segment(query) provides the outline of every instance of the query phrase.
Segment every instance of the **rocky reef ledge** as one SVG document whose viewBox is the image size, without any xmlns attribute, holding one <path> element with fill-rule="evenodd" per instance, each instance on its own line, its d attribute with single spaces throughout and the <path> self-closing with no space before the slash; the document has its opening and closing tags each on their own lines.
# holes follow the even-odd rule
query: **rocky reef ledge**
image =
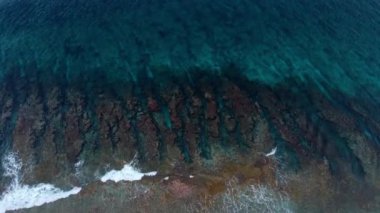
<svg viewBox="0 0 380 213">
<path fill-rule="evenodd" d="M 227 181 L 234 180 L 240 184 L 264 183 L 273 186 L 281 182 L 281 177 L 297 177 L 298 182 L 287 185 L 288 192 L 302 200 L 317 195 L 334 197 L 336 193 L 328 193 L 335 184 L 343 193 L 346 187 L 354 185 L 356 190 L 353 194 L 365 191 L 367 196 L 362 196 L 358 202 L 372 202 L 380 187 L 379 175 L 380 117 L 377 112 L 379 104 L 364 93 L 359 97 L 349 96 L 326 85 L 322 85 L 310 79 L 289 78 L 273 85 L 247 80 L 234 65 L 230 65 L 217 72 L 194 69 L 180 74 L 166 68 L 157 68 L 155 77 L 144 71 L 133 81 L 112 77 L 104 72 L 82 73 L 74 78 L 69 78 L 60 72 L 44 73 L 31 65 L 27 71 L 15 68 L 3 77 L 0 89 L 0 143 L 2 156 L 9 152 L 17 153 L 22 163 L 22 181 L 29 184 L 48 182 L 64 186 L 68 184 L 81 185 L 89 183 L 113 168 L 119 168 L 136 158 L 141 169 L 158 171 L 158 176 L 148 178 L 147 184 L 156 183 L 155 187 L 161 187 L 166 176 L 174 176 L 167 182 L 182 188 L 191 185 L 204 187 L 208 195 L 225 191 Z M 182 177 L 193 174 L 198 177 L 190 183 L 183 183 Z M 0 189 L 4 189 L 9 181 L 6 177 L 1 177 Z M 298 185 L 302 179 L 309 181 L 307 189 Z"/>
</svg>

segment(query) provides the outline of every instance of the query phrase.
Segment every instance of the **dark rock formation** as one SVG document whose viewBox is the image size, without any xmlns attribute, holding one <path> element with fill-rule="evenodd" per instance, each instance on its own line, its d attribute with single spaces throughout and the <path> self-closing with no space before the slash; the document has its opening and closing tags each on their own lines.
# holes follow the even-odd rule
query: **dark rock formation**
<svg viewBox="0 0 380 213">
<path fill-rule="evenodd" d="M 279 84 L 272 86 L 249 80 L 237 74 L 236 68 L 230 66 L 220 75 L 196 72 L 190 77 L 173 76 L 169 70 L 157 79 L 142 76 L 137 82 L 123 81 L 110 83 L 102 79 L 102 75 L 84 76 L 72 81 L 61 79 L 57 73 L 50 76 L 51 82 L 46 82 L 35 76 L 43 76 L 38 70 L 24 76 L 17 69 L 10 72 L 3 80 L 1 91 L 1 154 L 11 150 L 17 153 L 29 168 L 25 167 L 26 179 L 30 181 L 39 180 L 51 181 L 56 177 L 65 177 L 73 172 L 75 163 L 82 160 L 90 175 L 108 164 L 117 165 L 130 161 L 136 153 L 140 163 L 148 167 L 155 168 L 165 163 L 186 162 L 190 165 L 202 165 L 202 162 L 216 158 L 236 159 L 236 155 L 246 156 L 262 154 L 277 146 L 277 155 L 281 160 L 283 168 L 301 169 L 313 161 L 326 162 L 333 175 L 353 174 L 358 178 L 373 177 L 378 164 L 379 140 L 380 129 L 378 116 L 372 114 L 378 105 L 363 97 L 351 97 L 325 86 L 326 94 L 315 85 L 290 78 Z M 368 162 L 367 155 L 376 157 L 373 165 Z M 363 149 L 370 153 L 363 154 Z"/>
</svg>

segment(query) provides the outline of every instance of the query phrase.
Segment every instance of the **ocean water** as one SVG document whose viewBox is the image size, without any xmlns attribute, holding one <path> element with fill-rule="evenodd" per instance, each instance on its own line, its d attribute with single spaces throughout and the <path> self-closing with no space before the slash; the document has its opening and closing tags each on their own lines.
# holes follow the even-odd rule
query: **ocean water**
<svg viewBox="0 0 380 213">
<path fill-rule="evenodd" d="M 380 0 L 322 0 L 316 1 L 284 0 L 62 0 L 0 0 L 0 157 L 5 160 L 8 152 L 18 153 L 21 164 L 14 162 L 15 169 L 1 168 L 0 189 L 3 193 L 0 203 L 31 191 L 55 198 L 48 202 L 78 193 L 79 187 L 65 192 L 51 184 L 40 185 L 36 183 L 77 178 L 75 182 L 84 185 L 99 178 L 99 174 L 106 174 L 100 181 L 139 180 L 144 176 L 155 176 L 155 172 L 141 172 L 126 163 L 121 170 L 112 170 L 106 165 L 117 165 L 120 169 L 120 162 L 130 162 L 135 155 L 151 171 L 155 171 L 164 161 L 183 161 L 190 165 L 199 165 L 193 162 L 216 160 L 220 150 L 213 146 L 219 142 L 222 150 L 231 148 L 240 154 L 257 147 L 254 151 L 283 164 L 282 172 L 299 172 L 316 162 L 319 166 L 326 165 L 333 178 L 345 180 L 343 184 L 362 183 L 357 192 L 365 191 L 365 198 L 377 200 L 380 194 L 380 124 Z M 39 206 L 47 202 L 38 195 L 35 201 Z M 9 171 L 17 172 L 8 186 Z M 351 194 L 341 192 L 347 204 Z M 280 196 L 281 203 L 287 208 L 288 200 Z M 8 204 L 7 209 L 15 208 L 20 204 Z M 25 202 L 20 206 L 29 207 L 32 202 Z M 268 137 L 260 137 L 262 132 L 267 132 Z M 22 164 L 31 168 L 15 168 Z"/>
<path fill-rule="evenodd" d="M 304 81 L 314 81 L 322 87 L 327 83 L 350 95 L 369 96 L 378 102 L 379 86 L 380 6 L 377 0 L 359 1 L 326 0 L 313 2 L 294 0 L 251 1 L 247 0 L 225 1 L 196 0 L 186 1 L 153 1 L 117 0 L 107 1 L 37 0 L 6 0 L 1 2 L 0 13 L 0 58 L 3 75 L 16 66 L 27 70 L 27 66 L 34 66 L 48 74 L 63 72 L 69 82 L 81 75 L 89 75 L 96 71 L 106 72 L 106 76 L 111 82 L 121 79 L 137 80 L 142 73 L 157 77 L 161 68 L 168 68 L 177 73 L 184 73 L 196 68 L 218 73 L 225 66 L 232 63 L 237 65 L 247 77 L 270 84 L 275 84 L 289 78 L 298 78 Z"/>
</svg>

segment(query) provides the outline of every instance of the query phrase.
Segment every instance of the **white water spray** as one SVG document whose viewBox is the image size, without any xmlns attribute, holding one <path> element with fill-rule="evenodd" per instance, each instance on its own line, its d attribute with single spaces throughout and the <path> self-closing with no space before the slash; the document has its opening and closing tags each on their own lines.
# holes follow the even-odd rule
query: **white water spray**
<svg viewBox="0 0 380 213">
<path fill-rule="evenodd" d="M 125 166 L 120 170 L 112 170 L 106 173 L 101 179 L 102 182 L 106 182 L 110 180 L 115 182 L 124 181 L 135 181 L 140 180 L 145 176 L 154 176 L 158 173 L 155 171 L 144 173 L 142 173 L 132 166 L 131 162 L 130 164 L 123 165 Z"/>
<path fill-rule="evenodd" d="M 272 149 L 269 153 L 265 154 L 266 157 L 268 157 L 276 154 L 277 150 L 277 147 L 276 147 Z"/>
<path fill-rule="evenodd" d="M 21 176 L 20 172 L 22 167 L 22 162 L 18 159 L 16 154 L 12 153 L 7 153 L 9 154 L 5 155 L 2 161 L 2 165 L 5 171 L 3 175 L 12 179 L 11 183 L 8 187 L 3 193 L 0 197 L 0 213 L 3 213 L 8 210 L 14 210 L 34 207 L 35 206 L 40 206 L 46 203 L 54 202 L 54 201 L 79 193 L 82 189 L 79 187 L 75 187 L 68 191 L 64 191 L 58 188 L 51 184 L 41 183 L 33 186 L 25 185 L 21 183 Z"/>
</svg>

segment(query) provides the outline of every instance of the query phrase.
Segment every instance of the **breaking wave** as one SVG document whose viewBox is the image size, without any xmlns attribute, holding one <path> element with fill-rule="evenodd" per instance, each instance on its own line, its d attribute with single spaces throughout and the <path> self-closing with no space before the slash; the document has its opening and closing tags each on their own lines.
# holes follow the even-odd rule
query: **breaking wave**
<svg viewBox="0 0 380 213">
<path fill-rule="evenodd" d="M 4 176 L 12 179 L 11 183 L 8 187 L 3 193 L 0 197 L 0 213 L 2 213 L 8 210 L 15 210 L 40 206 L 46 203 L 50 203 L 60 199 L 65 198 L 71 195 L 77 194 L 81 191 L 81 187 L 75 187 L 70 190 L 66 191 L 58 188 L 51 184 L 42 183 L 30 186 L 22 184 L 21 180 L 21 176 L 20 172 L 22 167 L 22 163 L 17 157 L 16 153 L 8 153 L 3 159 L 2 165 L 4 169 Z"/>
<path fill-rule="evenodd" d="M 154 176 L 158 173 L 155 171 L 144 173 L 140 172 L 140 171 L 132 166 L 133 164 L 133 162 L 130 163 L 125 165 L 124 165 L 122 169 L 120 170 L 112 170 L 108 172 L 103 176 L 99 179 L 103 182 L 112 181 L 116 182 L 123 181 L 135 181 L 140 180 L 145 176 Z"/>
</svg>

